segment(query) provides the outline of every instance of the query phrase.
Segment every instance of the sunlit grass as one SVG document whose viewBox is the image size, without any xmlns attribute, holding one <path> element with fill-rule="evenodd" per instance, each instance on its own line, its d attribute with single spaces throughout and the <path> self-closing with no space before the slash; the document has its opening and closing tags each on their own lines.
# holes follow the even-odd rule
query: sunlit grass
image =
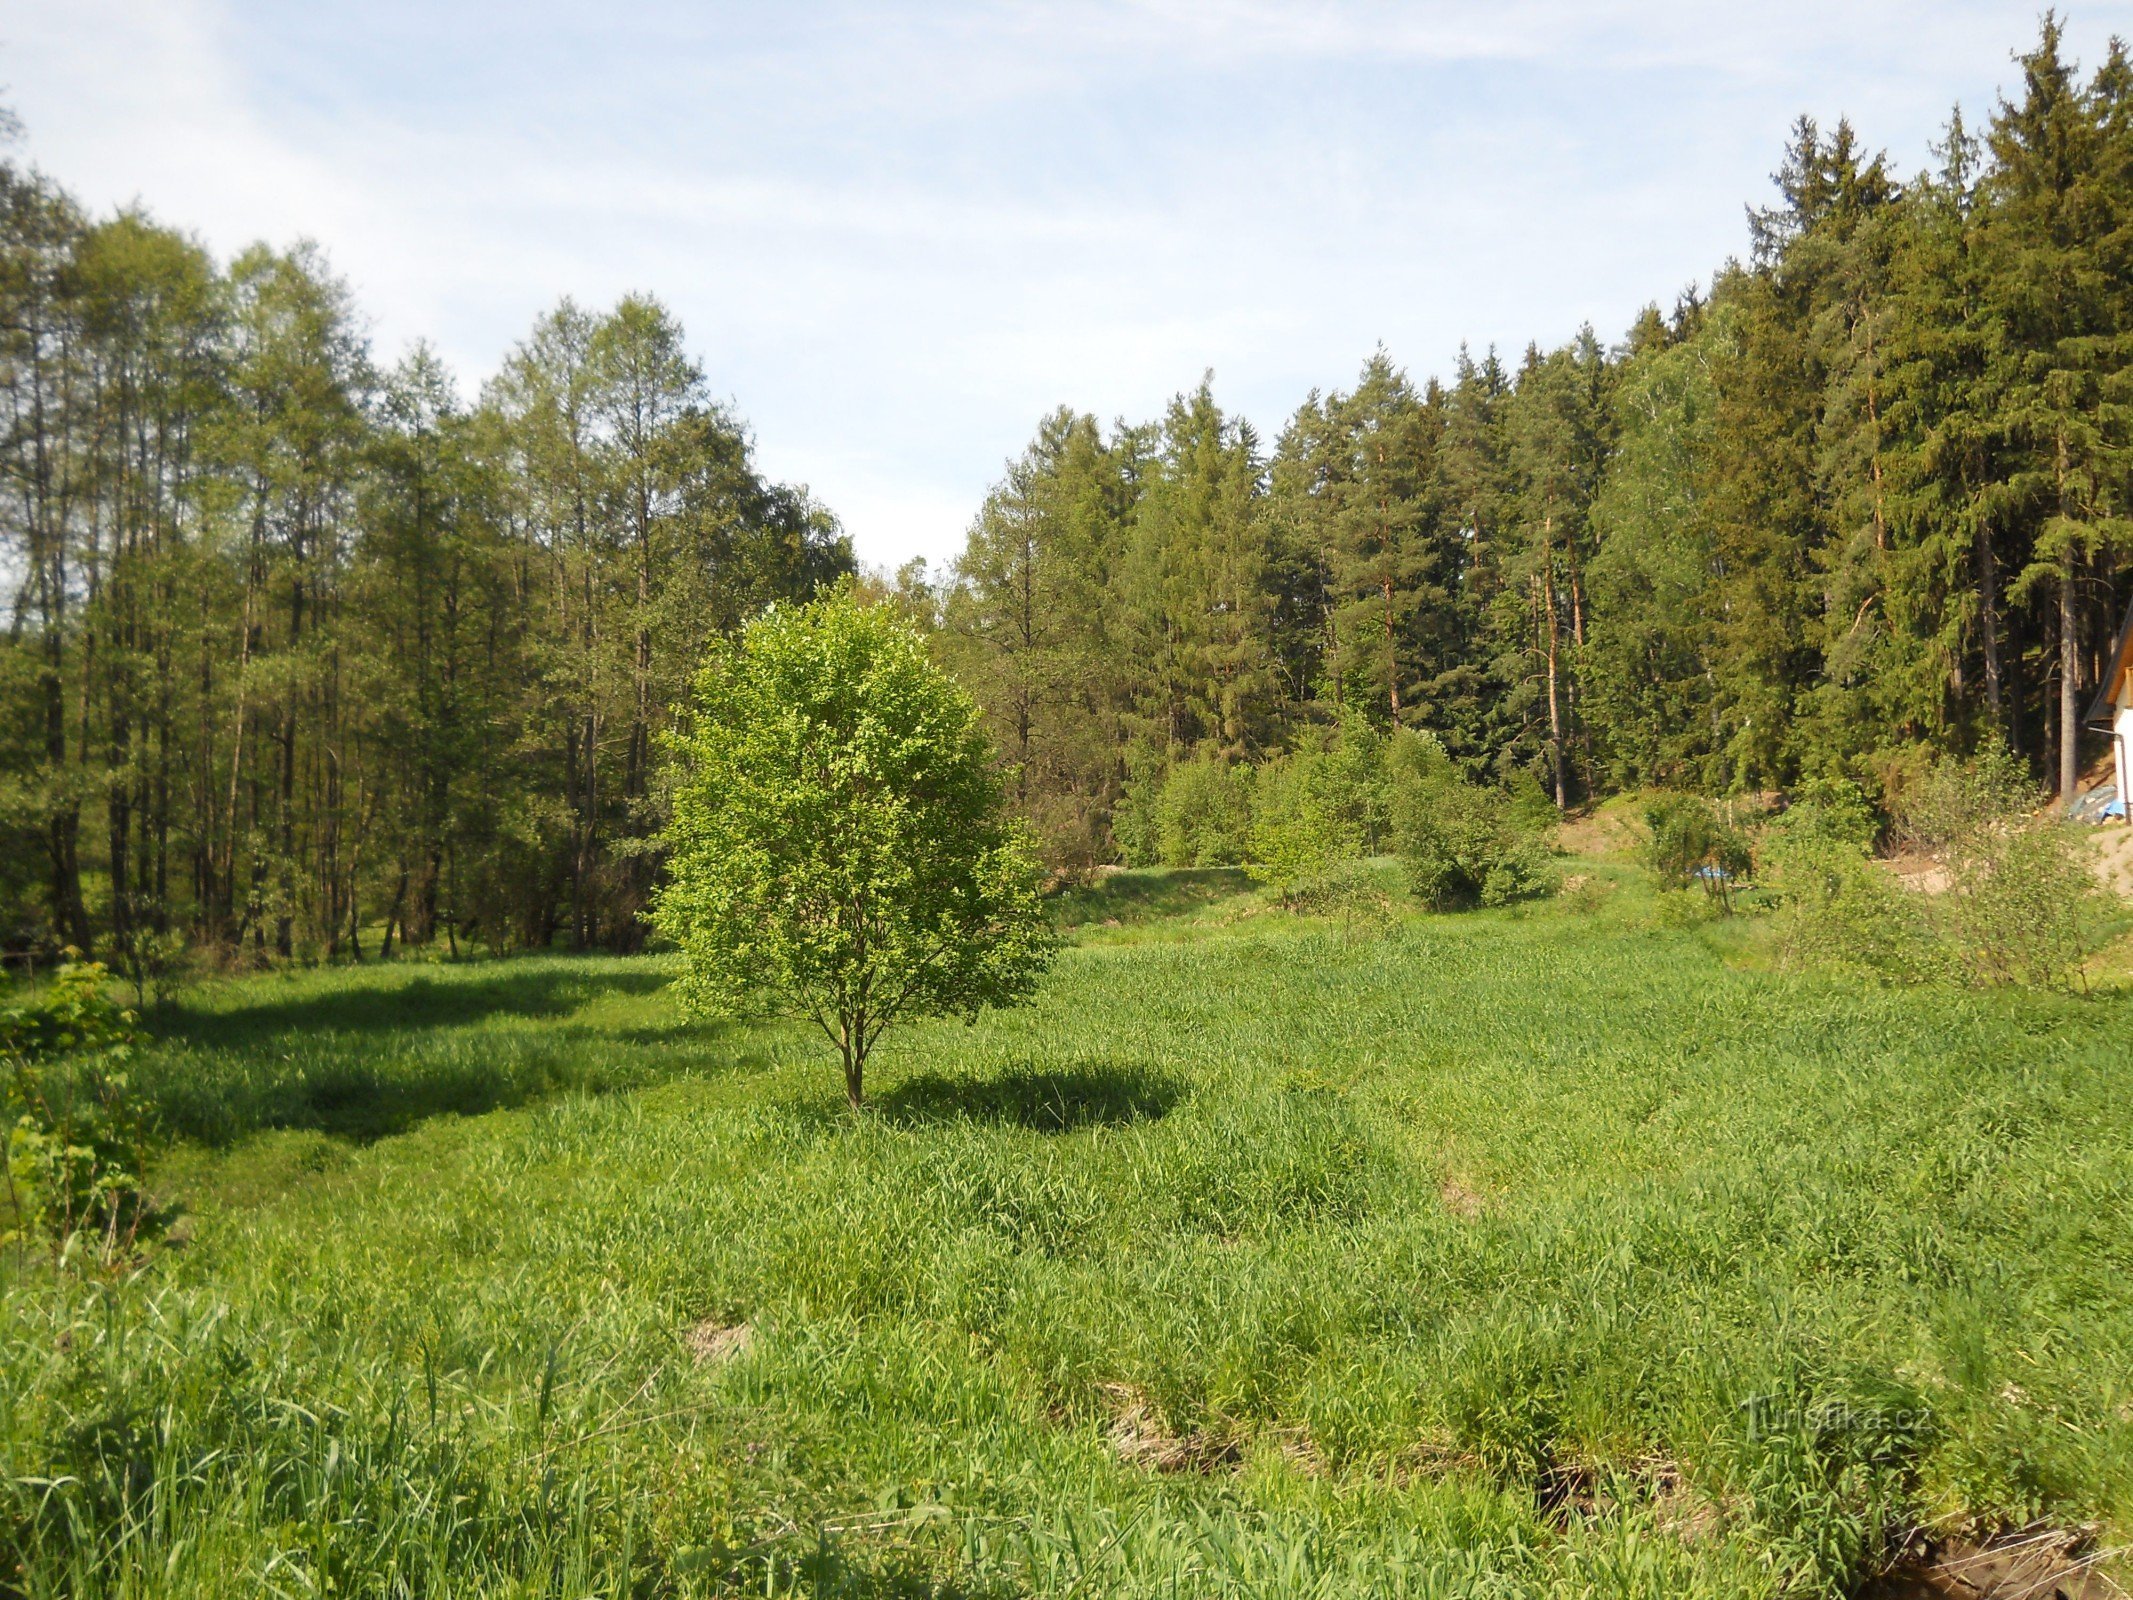
<svg viewBox="0 0 2133 1600">
<path fill-rule="evenodd" d="M 1320 920 L 1272 912 L 1234 876 L 1123 875 L 1071 902 L 1082 935 L 1030 1010 L 890 1034 L 856 1120 L 820 1047 L 796 1031 L 691 1025 L 673 1009 L 661 961 L 543 960 L 245 980 L 188 1001 L 141 1073 L 190 1140 L 164 1181 L 191 1208 L 190 1241 L 111 1291 L 24 1274 L 10 1287 L 0 1359 L 0 1459 L 23 1594 L 658 1594 L 1735 1594 L 1842 1590 L 1898 1528 L 1935 1517 L 2128 1521 L 2133 1507 L 2133 1016 L 2122 1001 L 1880 989 L 1762 970 L 1733 929 L 1668 925 L 1630 872 L 1591 865 L 1559 903 L 1436 919 L 1375 906 Z M 706 1365 L 689 1333 L 745 1325 Z"/>
</svg>

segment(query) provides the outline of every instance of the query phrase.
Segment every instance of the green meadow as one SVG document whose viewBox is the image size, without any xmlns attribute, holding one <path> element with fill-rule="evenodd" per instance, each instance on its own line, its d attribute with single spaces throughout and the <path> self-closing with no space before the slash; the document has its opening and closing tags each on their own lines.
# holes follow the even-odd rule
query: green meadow
<svg viewBox="0 0 2133 1600">
<path fill-rule="evenodd" d="M 1914 1530 L 2087 1526 L 2105 1548 L 2133 1514 L 2133 999 L 1876 987 L 1771 969 L 1748 927 L 1672 915 L 1630 869 L 1586 863 L 1580 888 L 1524 909 L 1433 917 L 1363 892 L 1337 916 L 1283 913 L 1237 873 L 1125 873 L 1057 902 L 1072 939 L 1031 1008 L 891 1031 L 870 1066 L 870 1111 L 855 1119 L 819 1038 L 686 1019 L 663 958 L 552 957 L 292 972 L 202 986 L 159 1015 L 135 1076 L 177 1141 L 156 1182 L 182 1220 L 140 1271 L 106 1283 L 11 1259 L 0 1321 L 0 1593 L 24 1596 L 1727 1596 L 1853 1593 Z"/>
</svg>

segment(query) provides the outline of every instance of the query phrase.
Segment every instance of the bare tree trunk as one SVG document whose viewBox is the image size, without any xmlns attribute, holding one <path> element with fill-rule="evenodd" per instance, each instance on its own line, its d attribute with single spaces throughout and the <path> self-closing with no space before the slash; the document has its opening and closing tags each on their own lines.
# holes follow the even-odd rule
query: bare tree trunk
<svg viewBox="0 0 2133 1600">
<path fill-rule="evenodd" d="M 2070 546 L 2063 556 L 2059 587 L 2060 674 L 2059 695 L 2059 796 L 2062 804 L 2070 804 L 2074 797 L 2079 770 L 2077 685 L 2078 677 L 2078 630 L 2075 597 L 2075 554 Z"/>
<path fill-rule="evenodd" d="M 1974 526 L 1973 557 L 1979 593 L 1979 620 L 1988 711 L 1994 727 L 2005 737 L 2008 733 L 2003 703 L 2003 683 L 1999 631 L 1998 570 L 1987 523 L 1980 517 Z"/>
<path fill-rule="evenodd" d="M 839 1045 L 843 1060 L 844 1078 L 849 1106 L 855 1114 L 864 1110 L 863 1078 L 865 1050 L 863 1029 L 849 1019 L 843 1019 L 840 1023 Z"/>
<path fill-rule="evenodd" d="M 2078 670 L 2078 631 L 2076 597 L 2076 555 L 2070 540 L 2062 556 L 2059 586 L 2059 794 L 2062 804 L 2071 804 L 2076 789 L 2079 765 L 2077 688 Z M 2063 518 L 2067 508 L 2067 447 L 2063 427 L 2057 441 L 2057 469 L 2060 511 Z"/>
<path fill-rule="evenodd" d="M 1567 809 L 1567 791 L 1564 756 L 1564 745 L 1559 687 L 1560 622 L 1553 580 L 1552 518 L 1543 517 L 1543 568 L 1538 579 L 1544 604 L 1547 693 L 1550 728 L 1551 760 L 1556 804 L 1560 810 Z"/>
</svg>

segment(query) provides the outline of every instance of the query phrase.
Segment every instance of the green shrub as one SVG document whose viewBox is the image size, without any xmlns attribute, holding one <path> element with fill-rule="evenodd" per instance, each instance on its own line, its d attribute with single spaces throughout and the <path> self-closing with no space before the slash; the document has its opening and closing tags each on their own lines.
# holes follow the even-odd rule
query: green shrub
<svg viewBox="0 0 2133 1600">
<path fill-rule="evenodd" d="M 2039 797 L 2036 786 L 2018 760 L 2006 748 L 1996 745 L 1971 760 L 1943 759 L 1892 799 L 1891 809 L 1897 843 L 1919 854 L 1939 856 L 1965 848 L 1977 835 L 2024 821 L 2034 812 Z"/>
<path fill-rule="evenodd" d="M 177 988 L 185 967 L 187 948 L 183 937 L 175 932 L 136 928 L 121 936 L 115 936 L 106 942 L 104 963 L 132 987 L 136 1008 L 167 1004 Z"/>
<path fill-rule="evenodd" d="M 1121 864 L 1131 867 L 1162 866 L 1160 803 L 1166 771 L 1160 767 L 1146 767 L 1129 756 L 1129 777 L 1110 819 L 1110 830 Z"/>
<path fill-rule="evenodd" d="M 1408 736 L 1399 732 L 1389 737 L 1376 731 L 1361 717 L 1351 713 L 1343 722 L 1335 741 L 1309 757 L 1310 781 L 1320 814 L 1326 819 L 1340 848 L 1352 857 L 1373 856 L 1385 847 L 1389 835 L 1390 761 L 1392 748 Z"/>
<path fill-rule="evenodd" d="M 1646 808 L 1645 819 L 1649 829 L 1644 858 L 1666 888 L 1701 887 L 1723 912 L 1731 912 L 1734 888 L 1750 869 L 1752 858 L 1746 838 L 1724 822 L 1708 802 L 1694 795 L 1664 795 Z"/>
<path fill-rule="evenodd" d="M 1489 789 L 1467 782 L 1431 736 L 1404 732 L 1390 741 L 1385 763 L 1390 789 L 1391 824 L 1412 893 L 1436 910 L 1454 910 L 1477 905 L 1498 906 L 1554 891 L 1557 877 L 1544 841 L 1554 810 L 1528 778 L 1527 788 Z"/>
<path fill-rule="evenodd" d="M 908 1018 L 975 1015 L 1028 1000 L 1057 945 L 1039 896 L 1040 875 L 1027 824 L 1010 817 L 979 707 L 931 658 L 925 641 L 885 609 L 864 606 L 843 591 L 805 606 L 765 611 L 732 643 L 715 646 L 697 679 L 691 716 L 668 741 L 676 760 L 665 879 L 655 899 L 653 922 L 681 951 L 680 997 L 703 1016 L 776 1017 L 813 1022 L 838 1048 L 850 1107 L 863 1108 L 865 1061 L 886 1027 Z"/>
<path fill-rule="evenodd" d="M 1259 768 L 1255 785 L 1252 857 L 1257 874 L 1293 906 L 1301 888 L 1323 875 L 1331 863 L 1343 857 L 1343 840 L 1336 838 L 1334 820 L 1328 814 L 1313 771 L 1313 756 L 1304 753 L 1275 759 Z"/>
<path fill-rule="evenodd" d="M 2069 988 L 2083 984 L 2082 961 L 2100 940 L 2106 909 L 2104 894 L 2082 856 L 2082 844 L 2072 825 L 2047 818 L 2024 818 L 1969 835 L 1948 857 L 1951 885 L 1943 900 L 1948 937 L 1956 958 L 1974 983 Z"/>
<path fill-rule="evenodd" d="M 1812 786 L 1763 832 L 1760 854 L 1762 874 L 1778 902 L 1773 925 L 1778 954 L 1789 963 L 1824 962 L 1906 981 L 1938 976 L 1946 966 L 1922 897 L 1905 889 L 1870 856 L 1877 823 L 1861 792 L 1851 784 Z"/>
<path fill-rule="evenodd" d="M 1862 796 L 1847 784 L 1812 789 L 1766 832 L 1762 853 L 1780 903 L 1776 927 L 1779 949 L 1789 956 L 1863 968 L 1897 980 L 1960 979 L 1987 986 L 2076 987 L 2082 980 L 2082 963 L 2103 933 L 2107 900 L 2084 860 L 2080 837 L 2072 828 L 2032 809 L 2037 795 L 2025 772 L 2005 751 L 1995 751 L 1972 761 L 1944 760 L 1904 790 L 1895 804 L 1895 835 L 1907 848 L 1935 857 L 1947 875 L 1946 892 L 1929 896 L 1905 890 L 1870 858 L 1874 822 Z"/>
<path fill-rule="evenodd" d="M 1172 767 L 1159 792 L 1154 821 L 1160 863 L 1172 867 L 1240 866 L 1248 857 L 1252 840 L 1251 773 L 1217 757 L 1207 755 Z"/>
<path fill-rule="evenodd" d="M 2074 987 L 2080 983 L 2082 962 L 2101 936 L 2106 901 L 2083 856 L 2081 835 L 2038 807 L 2038 791 L 2026 770 L 2003 746 L 1966 761 L 1942 760 L 1900 801 L 1897 810 L 1899 836 L 1912 848 L 1937 856 L 1948 874 L 1949 888 L 1935 906 L 1947 958 L 1976 984 Z"/>
<path fill-rule="evenodd" d="M 1385 846 L 1389 832 L 1389 750 L 1406 734 L 1387 739 L 1357 715 L 1346 719 L 1334 739 L 1321 748 L 1300 750 L 1268 762 L 1259 769 L 1254 797 L 1253 859 L 1266 879 L 1293 905 L 1299 888 L 1326 874 L 1333 865 L 1374 855 Z"/>
<path fill-rule="evenodd" d="M 0 1239 L 20 1244 L 36 1238 L 49 1245 L 57 1262 L 90 1258 L 107 1265 L 126 1259 L 155 1219 L 142 1188 L 151 1142 L 151 1122 L 124 1072 L 135 1045 L 134 1016 L 106 995 L 107 971 L 98 963 L 73 962 L 61 968 L 43 992 L 0 1014 L 0 1063 L 4 1063 L 8 1135 L 6 1169 L 8 1216 Z"/>
</svg>

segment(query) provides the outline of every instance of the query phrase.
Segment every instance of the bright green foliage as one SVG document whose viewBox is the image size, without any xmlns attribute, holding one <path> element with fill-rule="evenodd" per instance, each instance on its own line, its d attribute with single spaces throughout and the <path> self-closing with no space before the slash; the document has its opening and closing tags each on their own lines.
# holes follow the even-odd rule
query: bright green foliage
<svg viewBox="0 0 2133 1600">
<path fill-rule="evenodd" d="M 1157 857 L 1161 865 L 1180 867 L 1240 865 L 1251 858 L 1253 789 L 1251 771 L 1210 755 L 1178 764 L 1166 774 L 1155 807 Z"/>
<path fill-rule="evenodd" d="M 2111 910 L 2087 863 L 2085 841 L 2072 825 L 2044 819 L 2025 819 L 2017 823 L 1975 835 L 1949 855 L 1950 889 L 1944 903 L 1952 944 L 1974 982 L 2085 989 L 2082 963 L 2101 940 Z"/>
<path fill-rule="evenodd" d="M 1030 1008 L 894 1029 L 869 1065 L 871 1116 L 853 1120 L 797 1028 L 691 1023 L 673 1001 L 671 959 L 566 957 L 277 975 L 193 989 L 130 1069 L 136 1087 L 219 1136 L 160 1164 L 158 1184 L 193 1213 L 189 1246 L 111 1285 L 27 1272 L 0 1285 L 0 1531 L 8 1584 L 32 1595 L 218 1600 L 271 1586 L 372 1600 L 417 1593 L 700 1600 L 722 1595 L 1489 1600 L 1836 1600 L 1919 1526 L 2101 1525 L 2109 1545 L 2133 1516 L 2123 1375 L 2133 1367 L 2124 996 L 1889 987 L 1729 960 L 1740 932 L 1658 927 L 1633 873 L 1603 905 L 1393 918 L 1376 930 L 1264 915 L 1239 875 L 1124 873 L 1075 894 L 1083 931 Z"/>
<path fill-rule="evenodd" d="M 1730 308 L 1719 307 L 1691 339 L 1675 339 L 1653 311 L 1616 380 L 1617 448 L 1592 514 L 1598 545 L 1589 577 L 1597 617 L 1586 657 L 1587 716 L 1597 731 L 1599 776 L 1609 785 L 1626 788 L 1653 783 L 1687 787 L 1723 780 L 1709 753 L 1723 708 L 1713 700 L 1714 656 L 1705 598 L 1715 564 L 1708 521 L 1701 514 L 1701 466 L 1713 444 L 1716 365 L 1731 351 Z"/>
<path fill-rule="evenodd" d="M 1731 910 L 1734 890 L 1753 864 L 1747 837 L 1721 818 L 1711 803 L 1692 795 L 1663 795 L 1646 807 L 1646 862 L 1667 886 L 1679 889 L 1699 887 L 1724 909 Z"/>
<path fill-rule="evenodd" d="M 1254 794 L 1253 861 L 1263 877 L 1292 905 L 1301 890 L 1333 868 L 1377 853 L 1389 838 L 1386 742 L 1358 712 L 1351 712 L 1330 742 L 1269 761 L 1260 768 Z"/>
<path fill-rule="evenodd" d="M 1993 747 L 1973 760 L 1942 759 L 1893 795 L 1890 802 L 1896 834 L 1906 849 L 1936 855 L 1963 850 L 1980 836 L 2020 824 L 2036 811 L 2040 797 L 2036 784 L 2016 760 L 2002 748 Z"/>
<path fill-rule="evenodd" d="M 61 967 L 37 995 L 0 1013 L 0 1110 L 6 1116 L 6 1214 L 0 1243 L 42 1242 L 58 1262 L 122 1264 L 156 1219 L 143 1189 L 152 1127 L 141 1096 L 129 1088 L 128 1069 L 136 1044 L 133 1014 L 107 998 L 107 971 L 97 963 L 74 962 Z"/>
<path fill-rule="evenodd" d="M 1974 762 L 1942 761 L 1900 799 L 1898 821 L 1907 844 L 1938 857 L 1948 876 L 1949 890 L 1933 909 L 1949 962 L 1978 983 L 2069 987 L 2082 983 L 2081 962 L 2100 940 L 2106 918 L 2105 899 L 2089 868 L 2080 831 L 2035 812 L 2036 788 L 2009 757 L 1998 751 Z"/>
<path fill-rule="evenodd" d="M 1822 784 L 1766 831 L 1761 852 L 1780 902 L 1777 936 L 1781 949 L 1797 960 L 1835 962 L 1897 980 L 1960 979 L 1987 986 L 2086 987 L 2083 963 L 2105 936 L 2110 904 L 2091 871 L 2081 831 L 2034 812 L 2035 786 L 2003 750 L 1974 761 L 1943 760 L 1905 790 L 1896 806 L 1897 835 L 1908 848 L 1932 858 L 1945 890 L 1929 897 L 1899 887 L 1892 875 L 1868 857 L 1875 827 L 1861 795 L 1849 785 Z"/>
<path fill-rule="evenodd" d="M 1255 785 L 1252 854 L 1256 872 L 1286 901 L 1293 904 L 1300 890 L 1355 851 L 1343 848 L 1319 773 L 1320 757 L 1308 752 L 1275 759 L 1260 768 Z"/>
<path fill-rule="evenodd" d="M 1905 889 L 1870 855 L 1879 826 L 1860 789 L 1851 783 L 1827 781 L 1814 785 L 1763 830 L 1756 849 L 1758 878 L 1777 899 L 1772 937 L 1782 958 L 1795 966 L 1819 965 L 1864 972 L 1895 981 L 1914 981 L 1949 975 L 1924 897 Z"/>
<path fill-rule="evenodd" d="M 667 310 L 641 294 L 598 312 L 565 305 L 541 320 L 474 406 L 427 347 L 379 371 L 352 294 L 316 248 L 251 248 L 226 263 L 135 209 L 95 221 L 35 171 L 0 160 L 0 476 L 15 488 L 0 519 L 0 600 L 12 622 L 0 642 L 0 945 L 19 951 L 97 950 L 147 993 L 177 940 L 218 959 L 337 959 L 420 946 L 633 945 L 657 857 L 648 845 L 661 820 L 653 741 L 711 637 L 774 600 L 802 598 L 852 565 L 836 523 L 801 492 L 766 481 Z"/>
<path fill-rule="evenodd" d="M 839 1048 L 851 1106 L 862 1105 L 864 1062 L 885 1028 L 902 1017 L 975 1014 L 1028 999 L 1051 956 L 1051 936 L 1038 897 L 1038 873 L 1025 828 L 1009 822 L 977 706 L 929 661 L 924 640 L 887 613 L 840 595 L 806 607 L 772 610 L 711 659 L 698 679 L 692 720 L 672 744 L 682 768 L 674 781 L 666 882 L 657 899 L 656 924 L 686 957 L 682 994 L 707 1014 L 791 1016 L 812 1021 Z"/>
<path fill-rule="evenodd" d="M 1544 840 L 1554 809 L 1529 774 L 1507 789 L 1468 782 L 1428 735 L 1395 736 L 1386 752 L 1391 828 L 1413 895 L 1435 910 L 1459 910 L 1477 905 L 1498 906 L 1553 891 L 1557 881 Z"/>
</svg>

